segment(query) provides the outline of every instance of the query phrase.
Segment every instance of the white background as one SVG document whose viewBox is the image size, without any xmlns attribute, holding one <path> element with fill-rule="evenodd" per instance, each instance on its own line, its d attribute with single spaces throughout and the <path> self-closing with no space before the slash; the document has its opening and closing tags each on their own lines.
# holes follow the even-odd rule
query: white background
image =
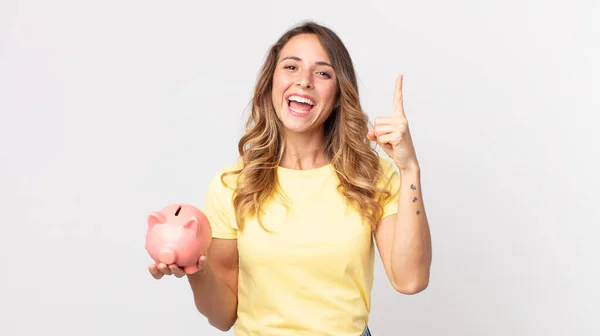
<svg viewBox="0 0 600 336">
<path fill-rule="evenodd" d="M 406 109 L 421 166 L 425 201 L 433 235 L 434 257 L 430 288 L 416 296 L 406 296 L 393 292 L 378 261 L 370 326 L 375 336 L 410 335 L 600 335 L 598 244 L 599 208 L 599 77 L 600 42 L 598 1 L 441 1 L 237 1 L 0 1 L 0 334 L 5 335 L 163 335 L 171 332 L 222 336 L 195 309 L 187 280 L 170 277 L 156 282 L 146 270 L 150 260 L 143 246 L 147 213 L 177 201 L 203 205 L 206 186 L 215 171 L 236 159 L 237 145 L 258 70 L 269 46 L 288 28 L 308 18 L 335 29 L 351 52 L 360 80 L 362 102 L 371 117 L 391 114 L 394 79 L 403 72 Z"/>
</svg>

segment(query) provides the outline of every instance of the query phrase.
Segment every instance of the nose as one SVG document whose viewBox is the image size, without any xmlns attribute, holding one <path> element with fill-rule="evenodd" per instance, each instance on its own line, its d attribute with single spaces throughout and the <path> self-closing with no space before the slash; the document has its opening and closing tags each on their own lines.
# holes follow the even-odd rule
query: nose
<svg viewBox="0 0 600 336">
<path fill-rule="evenodd" d="M 312 88 L 312 84 L 310 78 L 310 74 L 303 72 L 303 73 L 299 75 L 296 82 L 296 86 L 301 87 L 299 88 L 307 89 Z"/>
</svg>

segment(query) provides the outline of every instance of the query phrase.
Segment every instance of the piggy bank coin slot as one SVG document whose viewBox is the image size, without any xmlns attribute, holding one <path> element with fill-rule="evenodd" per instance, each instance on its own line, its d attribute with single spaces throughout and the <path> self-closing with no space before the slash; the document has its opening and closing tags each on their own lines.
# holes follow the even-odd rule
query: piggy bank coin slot
<svg viewBox="0 0 600 336">
<path fill-rule="evenodd" d="M 182 207 L 183 206 L 179 206 L 175 213 L 175 216 L 178 216 L 180 211 L 181 211 Z"/>
</svg>

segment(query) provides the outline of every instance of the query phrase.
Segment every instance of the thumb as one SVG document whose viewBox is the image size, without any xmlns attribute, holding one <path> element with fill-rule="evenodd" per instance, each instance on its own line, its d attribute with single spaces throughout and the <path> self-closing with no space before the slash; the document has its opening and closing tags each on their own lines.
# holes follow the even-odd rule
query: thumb
<svg viewBox="0 0 600 336">
<path fill-rule="evenodd" d="M 204 254 L 200 256 L 200 257 L 197 264 L 197 270 L 195 270 L 193 274 L 199 275 L 203 273 L 206 267 L 207 258 L 206 254 Z"/>
<path fill-rule="evenodd" d="M 367 138 L 372 141 L 376 141 L 376 137 L 374 129 L 370 129 L 367 134 Z"/>
<path fill-rule="evenodd" d="M 199 269 L 201 270 L 206 267 L 206 266 L 208 262 L 208 254 L 206 251 L 204 254 L 203 253 L 199 259 L 198 264 Z"/>
</svg>

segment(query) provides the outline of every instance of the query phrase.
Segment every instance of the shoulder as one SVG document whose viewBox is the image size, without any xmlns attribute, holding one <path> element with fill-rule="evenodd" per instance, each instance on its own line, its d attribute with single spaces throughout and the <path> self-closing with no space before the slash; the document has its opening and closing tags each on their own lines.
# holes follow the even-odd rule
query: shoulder
<svg viewBox="0 0 600 336">
<path fill-rule="evenodd" d="M 242 162 L 243 161 L 239 160 L 234 163 L 223 166 L 216 171 L 209 182 L 208 187 L 209 191 L 217 194 L 230 193 L 236 188 L 239 174 L 237 173 L 243 166 Z"/>
<path fill-rule="evenodd" d="M 392 163 L 391 160 L 386 157 L 379 156 L 380 173 L 377 179 L 377 186 L 381 189 L 387 190 L 393 194 L 397 192 L 400 186 L 400 176 L 395 164 Z"/>
<path fill-rule="evenodd" d="M 395 167 L 393 163 L 386 157 L 379 155 L 378 158 L 379 164 L 382 169 L 382 171 L 386 172 L 391 170 L 395 170 Z"/>
<path fill-rule="evenodd" d="M 204 204 L 204 211 L 211 225 L 213 237 L 225 239 L 234 239 L 238 236 L 236 232 L 237 228 L 235 218 L 235 210 L 233 206 L 233 194 L 237 184 L 238 175 L 235 172 L 242 167 L 239 162 L 225 166 L 217 170 L 213 175 L 208 184 Z"/>
<path fill-rule="evenodd" d="M 383 207 L 383 213 L 382 218 L 397 213 L 401 182 L 400 175 L 395 164 L 392 163 L 390 159 L 379 156 L 380 168 L 380 174 L 377 185 L 380 189 L 386 192 L 389 195 L 380 200 L 381 204 Z"/>
<path fill-rule="evenodd" d="M 381 174 L 380 179 L 387 180 L 394 177 L 394 176 L 398 175 L 398 172 L 395 165 L 387 158 L 380 155 L 378 157 L 380 169 Z"/>
</svg>

